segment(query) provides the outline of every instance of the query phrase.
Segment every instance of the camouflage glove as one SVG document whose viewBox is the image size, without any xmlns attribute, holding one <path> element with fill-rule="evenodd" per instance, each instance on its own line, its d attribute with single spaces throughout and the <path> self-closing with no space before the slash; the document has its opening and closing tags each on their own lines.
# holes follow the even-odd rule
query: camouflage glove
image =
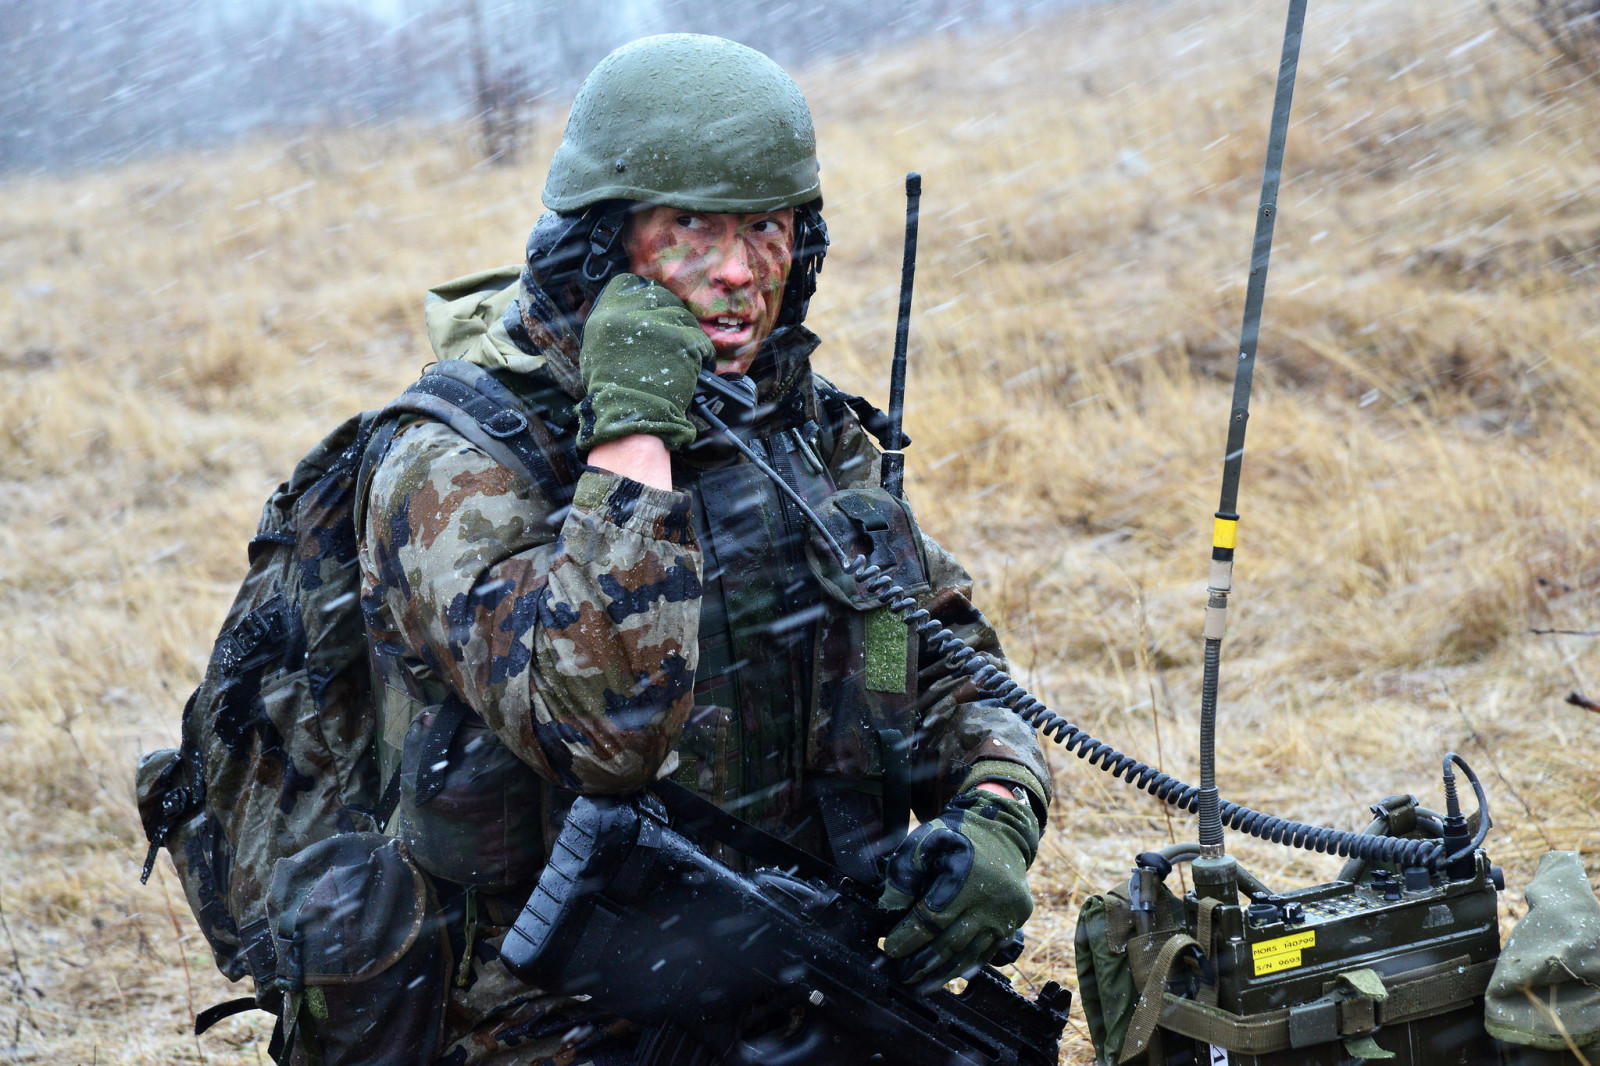
<svg viewBox="0 0 1600 1066">
<path fill-rule="evenodd" d="M 715 352 L 710 340 L 681 301 L 660 284 L 625 272 L 614 277 L 602 291 L 584 325 L 579 367 L 587 394 L 581 403 L 578 447 L 583 450 L 633 434 L 646 433 L 659 436 L 672 451 L 693 442 L 697 431 L 685 414 L 701 370 L 715 368 Z"/>
<path fill-rule="evenodd" d="M 973 787 L 957 796 L 939 817 L 915 829 L 890 857 L 886 883 L 877 906 L 906 915 L 885 938 L 884 951 L 890 958 L 903 959 L 903 979 L 925 994 L 955 978 L 970 974 L 1030 916 L 1033 905 L 1025 874 L 1035 856 L 1041 830 L 1030 804 Z"/>
</svg>

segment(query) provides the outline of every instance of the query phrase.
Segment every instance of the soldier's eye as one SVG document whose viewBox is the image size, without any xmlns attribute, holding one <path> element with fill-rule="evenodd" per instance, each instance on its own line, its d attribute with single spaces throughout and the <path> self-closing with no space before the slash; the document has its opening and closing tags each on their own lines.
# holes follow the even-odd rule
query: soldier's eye
<svg viewBox="0 0 1600 1066">
<path fill-rule="evenodd" d="M 705 221 L 697 216 L 685 214 L 676 217 L 675 221 L 677 225 L 683 228 L 692 230 L 703 229 L 706 225 Z"/>
</svg>

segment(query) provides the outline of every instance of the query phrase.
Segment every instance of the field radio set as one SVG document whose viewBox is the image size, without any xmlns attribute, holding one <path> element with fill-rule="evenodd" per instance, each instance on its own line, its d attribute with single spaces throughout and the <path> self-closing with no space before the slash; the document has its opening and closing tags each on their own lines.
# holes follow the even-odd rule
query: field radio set
<svg viewBox="0 0 1600 1066">
<path fill-rule="evenodd" d="M 1501 951 L 1496 900 L 1504 878 L 1479 846 L 1487 826 L 1487 807 L 1479 807 L 1480 828 L 1473 833 L 1457 807 L 1442 817 L 1403 795 L 1373 806 L 1376 817 L 1363 836 L 1386 844 L 1390 858 L 1351 859 L 1334 882 L 1277 895 L 1215 848 L 1183 844 L 1139 855 L 1126 890 L 1094 899 L 1080 918 L 1077 944 L 1081 999 L 1106 1011 L 1091 1019 L 1102 1063 L 1188 1064 L 1231 1063 L 1240 1066 L 1334 1066 L 1367 1061 L 1401 1064 L 1534 1064 L 1578 1062 L 1567 1053 L 1510 1047 L 1491 1038 L 1485 1030 L 1483 996 Z M 1175 863 L 1190 860 L 1196 890 L 1180 900 L 1164 884 Z M 1118 979 L 1136 994 L 1116 1002 L 1105 987 Z M 1348 840 L 1327 842 L 1337 851 Z"/>
<path fill-rule="evenodd" d="M 1101 1063 L 1142 1063 L 1151 1066 L 1228 1063 L 1238 1066 L 1339 1066 L 1370 1061 L 1405 1066 L 1577 1063 L 1575 1050 L 1543 1050 L 1502 1043 L 1485 1030 L 1484 995 L 1501 952 L 1496 900 L 1505 880 L 1481 848 L 1491 823 L 1485 792 L 1471 768 L 1454 752 L 1443 758 L 1444 814 L 1420 806 L 1412 796 L 1391 797 L 1371 807 L 1375 819 L 1360 835 L 1285 821 L 1221 801 L 1215 776 L 1218 677 L 1238 527 L 1237 497 L 1279 185 L 1307 0 L 1290 0 L 1273 108 L 1229 419 L 1220 504 L 1215 515 L 1204 637 L 1199 789 L 1184 785 L 1092 741 L 1078 746 L 1078 754 L 1199 817 L 1199 842 L 1140 854 L 1126 888 L 1091 900 L 1080 917 L 1076 948 L 1081 991 Z M 1224 826 L 1273 842 L 1349 857 L 1334 882 L 1279 894 L 1248 874 L 1224 849 Z M 1180 900 L 1164 884 L 1175 862 L 1189 861 L 1195 890 Z M 1473 817 L 1463 816 L 1455 771 L 1467 778 L 1477 801 Z"/>
</svg>

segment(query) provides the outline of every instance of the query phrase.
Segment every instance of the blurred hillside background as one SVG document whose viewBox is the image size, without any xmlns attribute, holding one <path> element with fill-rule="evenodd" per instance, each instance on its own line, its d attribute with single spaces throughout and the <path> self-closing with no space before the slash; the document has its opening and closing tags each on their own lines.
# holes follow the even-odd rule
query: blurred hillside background
<svg viewBox="0 0 1600 1066">
<path fill-rule="evenodd" d="M 147 888 L 136 880 L 145 849 L 129 793 L 136 752 L 176 743 L 178 717 L 245 566 L 244 546 L 268 492 L 329 426 L 395 395 L 429 359 L 420 306 L 429 285 L 519 258 L 573 84 L 598 56 L 629 35 L 663 29 L 719 30 L 771 50 L 791 66 L 816 111 L 833 248 L 811 313 L 824 374 L 883 403 L 893 326 L 905 170 L 926 178 L 908 416 L 908 489 L 923 525 L 967 562 L 1022 680 L 1083 727 L 1182 777 L 1194 774 L 1204 579 L 1252 226 L 1283 19 L 1283 0 L 1143 0 L 1087 5 L 748 3 L 390 7 L 10 0 L 0 7 L 0 827 L 0 1062 L 90 1063 L 265 1062 L 265 1016 L 244 1014 L 195 1039 L 193 1012 L 241 993 L 218 978 L 163 856 Z M 1439 754 L 1453 747 L 1476 765 L 1495 804 L 1490 853 L 1507 868 L 1506 924 L 1543 850 L 1575 847 L 1600 872 L 1600 715 L 1565 699 L 1600 695 L 1600 104 L 1595 0 L 1314 0 L 1307 25 L 1244 471 L 1237 591 L 1223 667 L 1219 780 L 1228 797 L 1287 816 L 1358 828 L 1378 797 L 1410 791 L 1437 805 Z M 1193 835 L 1192 823 L 1074 760 L 1055 755 L 1056 813 L 1037 865 L 1029 953 L 1010 971 L 1019 987 L 1073 978 L 1070 940 L 1078 905 L 1123 878 L 1136 851 Z M 1265 880 L 1288 888 L 1331 878 L 1337 861 L 1232 838 L 1229 847 Z M 1076 1013 L 1063 1062 L 1091 1061 Z"/>
<path fill-rule="evenodd" d="M 559 106 L 603 54 L 632 39 L 657 32 L 706 32 L 737 39 L 789 65 L 936 32 L 1026 23 L 1084 0 L 907 0 L 887 5 L 840 0 L 257 0 L 5 0 L 0 18 L 0 170 L 112 163 L 160 151 L 225 144 L 255 130 L 289 131 L 409 119 L 430 121 L 477 120 L 494 155 L 508 159 L 542 105 Z"/>
</svg>

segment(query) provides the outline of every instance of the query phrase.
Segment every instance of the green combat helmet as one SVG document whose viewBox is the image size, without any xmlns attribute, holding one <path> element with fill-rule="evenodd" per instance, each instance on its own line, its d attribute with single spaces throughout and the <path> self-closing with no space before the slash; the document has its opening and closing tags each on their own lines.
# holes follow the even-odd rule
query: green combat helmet
<svg viewBox="0 0 1600 1066">
<path fill-rule="evenodd" d="M 784 70 L 764 54 L 720 37 L 689 34 L 665 34 L 642 38 L 613 51 L 598 64 L 579 88 L 541 197 L 548 208 L 567 215 L 604 200 L 644 201 L 698 211 L 752 213 L 798 206 L 821 198 L 813 119 L 800 89 Z"/>
</svg>

